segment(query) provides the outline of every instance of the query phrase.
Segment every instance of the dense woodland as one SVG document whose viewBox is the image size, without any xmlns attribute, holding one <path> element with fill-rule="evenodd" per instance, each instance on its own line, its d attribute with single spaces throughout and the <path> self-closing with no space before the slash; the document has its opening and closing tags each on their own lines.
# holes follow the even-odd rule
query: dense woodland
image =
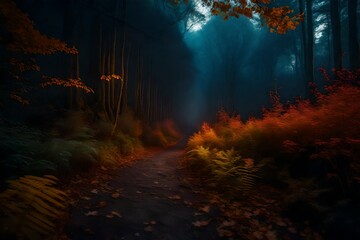
<svg viewBox="0 0 360 240">
<path fill-rule="evenodd" d="M 245 1 L 208 0 L 0 0 L 0 174 L 0 230 L 2 239 L 43 239 L 47 238 L 72 239 L 71 227 L 67 227 L 70 209 L 74 209 L 75 200 L 74 182 L 86 182 L 106 169 L 119 169 L 134 164 L 131 157 L 150 151 L 163 151 L 185 139 L 177 164 L 191 176 L 192 181 L 210 201 L 215 201 L 226 220 L 215 226 L 210 220 L 193 222 L 193 228 L 216 228 L 218 239 L 356 239 L 360 237 L 360 110 L 360 47 L 360 3 L 356 0 L 276 0 Z M 270 202 L 274 210 L 261 208 Z M 254 213 L 244 215 L 241 211 L 245 208 Z M 276 211 L 274 227 L 269 227 Z"/>
</svg>

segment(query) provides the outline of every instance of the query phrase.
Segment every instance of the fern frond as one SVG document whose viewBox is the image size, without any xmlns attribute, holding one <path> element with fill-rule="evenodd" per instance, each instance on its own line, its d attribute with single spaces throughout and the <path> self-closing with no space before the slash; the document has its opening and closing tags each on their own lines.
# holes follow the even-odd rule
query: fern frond
<svg viewBox="0 0 360 240">
<path fill-rule="evenodd" d="M 56 221 L 64 216 L 65 212 L 67 195 L 62 191 L 54 187 L 58 179 L 53 176 L 47 175 L 43 177 L 32 176 L 28 175 L 15 180 L 8 181 L 9 185 L 9 188 L 0 194 L 0 209 L 4 214 L 6 218 L 5 221 L 7 231 L 19 237 L 19 238 L 38 239 L 50 236 L 55 232 L 57 226 Z"/>
</svg>

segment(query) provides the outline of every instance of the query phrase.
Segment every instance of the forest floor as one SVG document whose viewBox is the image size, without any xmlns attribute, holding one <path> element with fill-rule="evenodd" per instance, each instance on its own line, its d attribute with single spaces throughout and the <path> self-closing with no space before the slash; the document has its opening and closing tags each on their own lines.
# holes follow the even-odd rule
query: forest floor
<svg viewBox="0 0 360 240">
<path fill-rule="evenodd" d="M 308 227 L 301 227 L 301 230 L 288 219 L 280 217 L 279 207 L 276 203 L 276 197 L 281 195 L 268 189 L 259 189 L 259 195 L 249 200 L 237 202 L 224 200 L 221 196 L 203 189 L 180 164 L 184 153 L 184 144 L 181 143 L 173 147 L 160 151 L 151 151 L 136 157 L 138 161 L 133 161 L 130 166 L 117 169 L 109 169 L 102 167 L 98 170 L 95 178 L 89 179 L 81 177 L 70 186 L 71 195 L 73 200 L 70 219 L 65 228 L 67 237 L 74 240 L 79 239 L 122 239 L 126 240 L 135 239 L 178 240 L 203 239 L 259 239 L 300 239 L 308 237 L 315 239 L 321 239 L 321 237 Z M 272 198 L 263 197 L 264 193 Z"/>
</svg>

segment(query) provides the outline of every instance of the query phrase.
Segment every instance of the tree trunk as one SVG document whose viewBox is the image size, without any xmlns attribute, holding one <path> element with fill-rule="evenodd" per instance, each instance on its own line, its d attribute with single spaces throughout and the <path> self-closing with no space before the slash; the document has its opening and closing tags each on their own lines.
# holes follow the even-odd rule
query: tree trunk
<svg viewBox="0 0 360 240">
<path fill-rule="evenodd" d="M 313 23 L 312 3 L 314 1 L 310 0 L 307 0 L 306 4 L 307 20 L 307 51 L 308 55 L 307 59 L 308 69 L 308 77 L 307 81 L 310 82 L 314 82 L 314 42 Z"/>
<path fill-rule="evenodd" d="M 330 0 L 330 13 L 331 19 L 332 39 L 333 47 L 334 67 L 336 69 L 341 69 L 342 67 L 342 59 L 341 38 L 341 27 L 339 11 L 339 1 L 337 0 Z"/>
<path fill-rule="evenodd" d="M 358 39 L 357 26 L 358 21 L 357 14 L 357 9 L 358 1 L 356 0 L 348 0 L 348 12 L 349 32 L 349 60 L 350 68 L 351 70 L 355 70 L 360 67 L 360 52 Z"/>
<path fill-rule="evenodd" d="M 307 70 L 307 43 L 306 28 L 305 21 L 302 21 L 301 26 L 301 36 L 302 51 L 303 49 L 302 55 L 302 67 L 303 67 L 302 71 L 302 75 L 306 82 L 307 82 L 308 77 Z M 299 12 L 303 13 L 304 11 L 304 2 L 303 0 L 299 0 Z"/>
</svg>

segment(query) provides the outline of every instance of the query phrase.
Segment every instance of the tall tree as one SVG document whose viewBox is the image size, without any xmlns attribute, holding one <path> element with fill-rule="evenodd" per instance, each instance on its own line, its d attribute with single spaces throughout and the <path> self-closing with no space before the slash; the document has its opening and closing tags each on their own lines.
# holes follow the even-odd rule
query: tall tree
<svg viewBox="0 0 360 240">
<path fill-rule="evenodd" d="M 303 53 L 302 52 L 303 71 L 303 75 L 304 79 L 307 79 L 307 43 L 306 26 L 304 20 L 301 24 L 301 41 Z M 304 12 L 304 2 L 303 0 L 299 0 L 299 10 L 300 12 Z"/>
<path fill-rule="evenodd" d="M 340 21 L 339 4 L 340 1 L 336 0 L 330 0 L 330 15 L 331 19 L 332 39 L 333 47 L 334 67 L 336 69 L 341 69 L 342 67 L 342 59 L 341 38 L 341 25 Z"/>
<path fill-rule="evenodd" d="M 311 0 L 306 0 L 306 12 L 307 30 L 306 28 L 307 36 L 306 44 L 307 50 L 307 61 L 306 59 L 307 67 L 307 75 L 306 73 L 307 78 L 307 82 L 314 82 L 314 38 L 313 17 L 313 1 Z"/>
<path fill-rule="evenodd" d="M 348 15 L 349 35 L 348 34 L 349 42 L 349 59 L 350 69 L 354 70 L 360 67 L 360 52 L 358 38 L 358 21 L 357 12 L 358 0 L 348 0 Z"/>
</svg>

